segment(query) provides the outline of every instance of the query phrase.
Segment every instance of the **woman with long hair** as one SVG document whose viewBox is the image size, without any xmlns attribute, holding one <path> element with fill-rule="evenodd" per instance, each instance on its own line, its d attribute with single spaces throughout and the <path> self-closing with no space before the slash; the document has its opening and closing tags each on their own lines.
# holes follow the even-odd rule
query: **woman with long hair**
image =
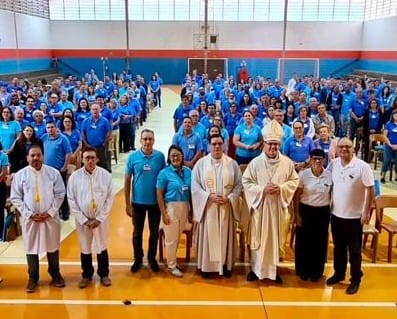
<svg viewBox="0 0 397 319">
<path fill-rule="evenodd" d="M 385 137 L 384 152 L 384 157 L 383 164 L 381 170 L 381 182 L 385 184 L 385 177 L 386 173 L 390 168 L 391 162 L 393 158 L 394 164 L 395 175 L 394 179 L 397 183 L 397 108 L 391 114 L 390 120 L 385 126 L 383 133 Z"/>
</svg>

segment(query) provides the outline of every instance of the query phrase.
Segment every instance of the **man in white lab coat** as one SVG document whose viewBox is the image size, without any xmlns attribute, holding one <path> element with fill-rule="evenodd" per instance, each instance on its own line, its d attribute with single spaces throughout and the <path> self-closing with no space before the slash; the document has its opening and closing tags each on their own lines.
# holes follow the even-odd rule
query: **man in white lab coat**
<svg viewBox="0 0 397 319">
<path fill-rule="evenodd" d="M 94 147 L 89 147 L 83 150 L 82 157 L 83 167 L 74 172 L 69 179 L 67 187 L 68 200 L 71 213 L 75 216 L 76 230 L 78 235 L 81 252 L 82 279 L 79 284 L 79 288 L 85 288 L 90 284 L 94 272 L 94 268 L 92 264 L 92 253 L 97 254 L 98 269 L 97 272 L 100 278 L 100 281 L 103 286 L 110 286 L 111 282 L 109 275 L 109 259 L 107 250 L 108 236 L 108 219 L 114 198 L 111 174 L 103 168 L 97 166 L 98 159 L 96 151 Z"/>
<path fill-rule="evenodd" d="M 25 292 L 32 293 L 37 289 L 39 278 L 39 254 L 46 253 L 48 262 L 48 272 L 52 278 L 51 285 L 61 288 L 65 286 L 65 282 L 60 273 L 59 266 L 60 227 L 59 209 L 63 201 L 65 194 L 65 188 L 59 171 L 49 166 L 43 164 L 43 151 L 39 145 L 32 145 L 27 156 L 28 166 L 22 169 L 15 174 L 12 182 L 10 199 L 16 208 L 21 212 L 22 220 L 22 234 L 27 258 L 29 279 Z"/>
</svg>

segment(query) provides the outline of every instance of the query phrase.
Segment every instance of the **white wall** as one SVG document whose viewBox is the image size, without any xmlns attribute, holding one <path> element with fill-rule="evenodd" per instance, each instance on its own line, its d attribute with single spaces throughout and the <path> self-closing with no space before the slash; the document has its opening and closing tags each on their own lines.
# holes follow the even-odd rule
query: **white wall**
<svg viewBox="0 0 397 319">
<path fill-rule="evenodd" d="M 287 50 L 361 50 L 361 43 L 362 23 L 342 23 L 322 22 L 318 23 L 304 22 L 289 22 L 287 29 Z M 108 48 L 121 49 L 125 47 L 125 26 L 123 22 L 85 21 L 50 21 L 52 49 L 99 49 Z M 199 22 L 131 22 L 130 27 L 130 47 L 137 49 L 181 49 L 190 50 L 194 49 L 194 34 L 199 32 Z M 262 23 L 244 22 L 224 22 L 215 24 L 215 32 L 218 36 L 218 49 L 228 50 L 229 49 L 278 50 L 282 49 L 282 22 L 266 22 Z"/>
<path fill-rule="evenodd" d="M 16 13 L 15 18 L 17 29 L 15 34 L 14 13 L 9 11 L 0 10 L 0 49 L 13 49 L 17 48 L 22 49 L 51 49 L 50 24 L 49 20 L 41 18 Z"/>
<path fill-rule="evenodd" d="M 382 19 L 367 21 L 364 25 L 363 32 L 362 51 L 397 51 L 397 32 L 396 28 L 397 24 L 397 16 Z"/>
</svg>

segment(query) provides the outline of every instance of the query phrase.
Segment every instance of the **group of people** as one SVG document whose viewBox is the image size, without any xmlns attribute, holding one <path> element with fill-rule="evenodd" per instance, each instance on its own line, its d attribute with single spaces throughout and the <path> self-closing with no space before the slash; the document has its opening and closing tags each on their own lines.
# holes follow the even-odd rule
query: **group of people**
<svg viewBox="0 0 397 319">
<path fill-rule="evenodd" d="M 174 136 L 166 158 L 160 151 L 154 149 L 155 135 L 152 130 L 143 129 L 140 134 L 140 149 L 129 146 L 125 151 L 134 150 L 129 155 L 125 170 L 124 190 L 126 213 L 132 220 L 134 261 L 130 269 L 133 274 L 143 267 L 143 233 L 146 215 L 149 223 L 148 263 L 153 273 L 160 270 L 156 257 L 160 226 L 164 229 L 168 269 L 173 276 L 183 277 L 183 270 L 178 266 L 176 255 L 180 236 L 187 222 L 193 222 L 197 248 L 197 267 L 204 279 L 210 277 L 215 273 L 226 277 L 232 276 L 234 262 L 236 227 L 247 229 L 251 271 L 247 275 L 248 282 L 267 278 L 282 283 L 278 268 L 279 260 L 284 254 L 284 245 L 290 224 L 291 212 L 297 226 L 296 245 L 296 273 L 303 280 L 319 280 L 323 274 L 327 246 L 328 226 L 330 218 L 335 250 L 334 268 L 336 273 L 326 281 L 330 286 L 345 279 L 348 253 L 351 265 L 351 282 L 346 292 L 351 295 L 358 291 L 362 275 L 361 266 L 362 224 L 368 221 L 368 212 L 373 199 L 374 176 L 368 164 L 355 157 L 353 143 L 349 138 L 334 139 L 337 127 L 328 105 L 318 103 L 316 94 L 310 100 L 310 108 L 305 106 L 307 85 L 296 86 L 301 90 L 299 102 L 289 103 L 282 86 L 276 81 L 271 85 L 260 79 L 247 85 L 232 85 L 220 75 L 212 82 L 195 74 L 185 82 L 181 105 L 174 112 Z M 83 167 L 70 174 L 66 188 L 61 175 L 67 166 L 67 157 L 57 161 L 59 167 L 50 167 L 46 162 L 46 142 L 58 139 L 63 140 L 52 148 L 57 156 L 62 144 L 66 144 L 64 154 L 70 155 L 73 151 L 51 120 L 46 124 L 47 135 L 42 141 L 44 148 L 38 142 L 30 139 L 26 148 L 28 166 L 17 171 L 12 181 L 11 200 L 22 213 L 24 238 L 29 272 L 28 292 L 36 291 L 38 281 L 38 255 L 46 251 L 53 285 L 61 288 L 65 284 L 59 270 L 59 216 L 55 213 L 61 206 L 68 207 L 75 216 L 81 251 L 82 277 L 78 287 L 86 288 L 93 278 L 92 253 L 97 253 L 99 275 L 104 286 L 110 286 L 108 253 L 106 248 L 107 234 L 107 220 L 113 198 L 110 174 L 96 165 L 97 159 L 100 164 L 107 151 L 106 142 L 110 140 L 112 120 L 104 121 L 108 108 L 96 100 L 91 106 L 91 115 L 81 122 L 83 147 L 81 160 Z M 121 105 L 130 91 L 128 83 L 120 100 Z M 74 115 L 63 118 L 63 126 L 68 126 L 67 119 L 74 120 Z M 396 130 L 391 125 L 388 130 L 397 136 Z M 389 140 L 392 151 L 395 142 L 394 137 Z M 194 82 L 203 82 L 197 89 Z M 87 192 L 80 192 L 82 183 Z M 391 110 L 392 119 L 397 111 Z"/>
</svg>

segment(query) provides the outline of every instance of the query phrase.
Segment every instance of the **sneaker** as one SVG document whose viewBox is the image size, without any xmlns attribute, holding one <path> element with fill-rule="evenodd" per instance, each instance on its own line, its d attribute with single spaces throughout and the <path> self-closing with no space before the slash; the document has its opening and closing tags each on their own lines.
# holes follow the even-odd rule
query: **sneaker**
<svg viewBox="0 0 397 319">
<path fill-rule="evenodd" d="M 54 286 L 58 288 L 62 288 L 65 287 L 65 281 L 63 277 L 59 274 L 58 275 L 54 277 L 50 284 L 50 285 Z"/>
<path fill-rule="evenodd" d="M 326 280 L 326 284 L 329 285 L 333 285 L 338 283 L 344 280 L 344 278 L 342 277 L 340 277 L 334 274 L 334 275 Z"/>
<path fill-rule="evenodd" d="M 28 283 L 26 287 L 26 291 L 27 293 L 31 293 L 35 292 L 38 285 L 38 282 L 33 280 L 29 279 Z"/>
<path fill-rule="evenodd" d="M 156 273 L 160 271 L 160 268 L 157 262 L 158 261 L 154 261 L 150 263 L 150 267 L 152 271 Z"/>
<path fill-rule="evenodd" d="M 184 275 L 182 271 L 177 267 L 176 268 L 170 269 L 169 270 L 172 275 L 176 277 L 182 278 Z"/>
<path fill-rule="evenodd" d="M 107 287 L 112 285 L 112 283 L 109 277 L 107 276 L 103 277 L 102 277 L 100 281 L 103 286 Z"/>
<path fill-rule="evenodd" d="M 86 288 L 91 282 L 91 279 L 89 278 L 82 278 L 78 285 L 79 288 L 82 289 Z"/>
<path fill-rule="evenodd" d="M 133 273 L 135 273 L 139 271 L 142 266 L 142 262 L 136 261 L 135 261 L 131 267 L 130 270 Z"/>
</svg>

